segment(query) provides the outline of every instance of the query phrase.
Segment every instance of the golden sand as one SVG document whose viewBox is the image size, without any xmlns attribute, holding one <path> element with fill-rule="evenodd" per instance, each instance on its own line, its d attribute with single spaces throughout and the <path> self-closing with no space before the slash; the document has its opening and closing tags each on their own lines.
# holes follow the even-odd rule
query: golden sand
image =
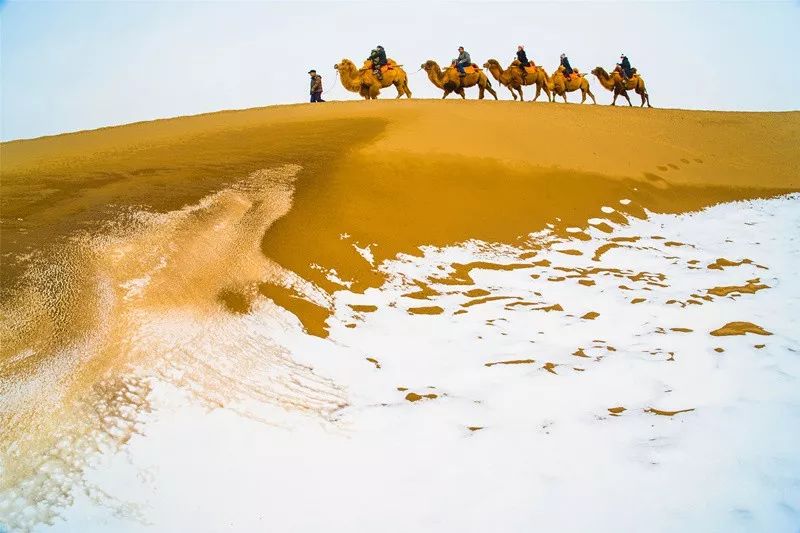
<svg viewBox="0 0 800 533">
<path fill-rule="evenodd" d="M 536 269 L 536 247 L 524 236 L 553 223 L 556 235 L 581 238 L 589 217 L 620 223 L 649 211 L 677 213 L 731 200 L 764 197 L 800 190 L 800 113 L 733 113 L 499 102 L 413 100 L 282 106 L 184 117 L 1 144 L 0 243 L 2 247 L 0 382 L 16 375 L 33 374 L 56 350 L 111 323 L 123 341 L 130 314 L 124 300 L 136 291 L 132 275 L 150 264 L 152 279 L 137 312 L 160 309 L 249 313 L 255 300 L 267 298 L 296 315 L 309 333 L 325 337 L 331 292 L 347 287 L 358 292 L 383 283 L 383 275 L 375 266 L 399 253 L 418 254 L 420 245 L 444 245 L 471 239 L 513 243 L 525 250 L 518 263 L 454 265 L 453 274 L 440 276 L 456 285 L 470 285 L 470 269 Z M 111 350 L 80 373 L 87 387 L 112 364 L 122 364 Z M 421 281 L 408 297 L 424 300 L 437 293 Z M 442 307 L 420 305 L 407 310 L 413 314 L 442 314 Z M 166 254 L 181 270 L 159 269 L 158 254 Z M 708 268 L 721 268 L 738 262 L 721 259 Z M 138 215 L 142 211 L 152 215 L 144 225 Z M 180 218 L 158 219 L 168 213 L 180 213 Z M 630 236 L 619 242 L 634 243 L 640 236 Z"/>
</svg>

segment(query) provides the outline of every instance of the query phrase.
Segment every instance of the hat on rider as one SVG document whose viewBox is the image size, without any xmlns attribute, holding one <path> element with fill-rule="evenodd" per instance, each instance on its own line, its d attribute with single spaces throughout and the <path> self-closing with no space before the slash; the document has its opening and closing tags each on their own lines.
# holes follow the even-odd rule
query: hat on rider
<svg viewBox="0 0 800 533">
<path fill-rule="evenodd" d="M 308 72 L 310 74 L 316 74 L 316 70 L 313 69 Z"/>
</svg>

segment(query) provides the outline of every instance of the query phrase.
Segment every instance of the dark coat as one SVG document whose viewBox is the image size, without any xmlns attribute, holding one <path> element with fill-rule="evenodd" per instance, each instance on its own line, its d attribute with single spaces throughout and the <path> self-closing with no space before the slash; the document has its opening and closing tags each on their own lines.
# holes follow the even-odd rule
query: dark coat
<svg viewBox="0 0 800 533">
<path fill-rule="evenodd" d="M 322 91 L 322 75 L 316 75 L 311 78 L 310 85 L 310 92 L 313 93 Z"/>
<path fill-rule="evenodd" d="M 564 67 L 564 73 L 565 75 L 569 75 L 573 73 L 574 71 L 570 65 L 569 61 L 567 57 L 563 57 L 560 62 L 560 65 Z"/>
<path fill-rule="evenodd" d="M 516 52 L 517 60 L 522 64 L 520 65 L 524 67 L 529 65 L 529 61 L 527 57 L 526 52 L 523 50 L 519 50 Z"/>
<path fill-rule="evenodd" d="M 381 48 L 382 49 L 374 49 L 368 59 L 373 62 L 373 67 L 379 67 L 387 64 L 387 58 L 385 50 Z"/>
<path fill-rule="evenodd" d="M 625 56 L 623 56 L 620 65 L 624 72 L 627 77 L 631 77 L 632 75 L 632 68 L 629 59 Z"/>
</svg>

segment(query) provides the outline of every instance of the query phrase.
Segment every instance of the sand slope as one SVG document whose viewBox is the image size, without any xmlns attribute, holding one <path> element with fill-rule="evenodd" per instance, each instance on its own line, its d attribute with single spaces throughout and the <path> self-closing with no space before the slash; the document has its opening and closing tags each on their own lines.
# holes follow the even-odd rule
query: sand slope
<svg viewBox="0 0 800 533">
<path fill-rule="evenodd" d="M 276 443 L 271 424 L 294 428 L 284 442 L 294 465 L 296 444 L 324 442 L 348 455 L 354 478 L 370 484 L 371 469 L 359 470 L 366 449 L 379 460 L 401 442 L 428 434 L 444 459 L 454 450 L 487 459 L 523 437 L 530 448 L 555 453 L 571 440 L 568 433 L 549 441 L 551 423 L 574 425 L 584 443 L 606 434 L 608 451 L 635 439 L 625 425 L 653 429 L 674 453 L 705 453 L 704 421 L 719 419 L 734 440 L 739 416 L 757 420 L 758 410 L 738 400 L 741 389 L 756 399 L 772 388 L 774 405 L 796 405 L 790 314 L 799 301 L 791 276 L 796 197 L 720 207 L 697 215 L 684 213 L 735 200 L 766 198 L 800 190 L 800 113 L 722 113 L 503 102 L 378 101 L 286 106 L 186 117 L 3 144 L 0 240 L 3 255 L 0 316 L 0 459 L 0 519 L 21 529 L 56 519 L 78 489 L 98 495 L 85 473 L 97 457 L 135 443 L 157 458 L 170 436 L 138 439 L 141 426 L 169 428 L 162 416 L 176 390 L 193 408 L 224 411 L 224 431 L 210 418 L 178 412 L 188 435 L 205 432 Z M 774 456 L 785 462 L 795 439 L 779 430 L 791 420 L 776 410 L 762 432 L 783 446 Z M 156 482 L 179 493 L 194 460 L 180 461 L 184 445 L 169 452 L 177 471 Z M 266 476 L 251 464 L 265 465 L 261 446 L 241 451 L 238 476 Z M 413 456 L 397 463 L 398 498 L 416 486 Z M 507 526 L 531 524 L 526 488 L 511 495 L 520 514 L 506 514 Z M 705 471 L 686 461 L 677 466 L 711 477 L 734 476 L 736 454 Z M 539 475 L 527 449 L 507 455 L 507 472 L 519 461 L 526 468 L 520 488 Z M 614 455 L 624 479 L 656 479 L 625 462 L 641 448 Z M 488 467 L 482 474 L 499 510 L 506 480 Z M 690 420 L 694 444 L 673 445 L 669 436 L 683 419 Z M 496 515 L 469 517 L 441 502 L 450 517 L 480 524 Z M 582 477 L 555 473 L 567 495 Z M 627 422 L 608 433 L 595 424 L 613 416 Z M 442 483 L 456 491 L 465 481 L 441 471 Z M 315 474 L 326 480 L 331 463 L 323 452 Z M 720 352 L 743 364 L 719 370 Z M 739 447 L 754 465 L 762 447 Z M 252 516 L 229 509 L 214 519 L 239 516 L 247 525 Z M 82 503 L 75 507 L 68 528 L 84 519 Z M 765 510 L 759 525 L 785 520 Z M 516 407 L 561 404 L 559 412 Z M 161 508 L 160 525 L 180 519 Z M 643 502 L 641 515 L 660 509 L 657 502 Z M 708 391 L 696 383 L 715 381 L 726 386 Z M 404 525 L 419 526 L 421 516 L 410 512 Z M 197 446 L 198 457 L 214 455 L 213 448 Z M 335 432 L 318 439 L 317 423 Z M 113 478 L 102 490 L 123 491 Z M 117 501 L 125 518 L 137 513 Z M 352 430 L 356 445 L 338 437 Z M 752 345 L 752 335 L 772 337 Z M 549 484 L 531 488 L 549 494 Z M 762 509 L 778 500 L 764 497 Z"/>
</svg>

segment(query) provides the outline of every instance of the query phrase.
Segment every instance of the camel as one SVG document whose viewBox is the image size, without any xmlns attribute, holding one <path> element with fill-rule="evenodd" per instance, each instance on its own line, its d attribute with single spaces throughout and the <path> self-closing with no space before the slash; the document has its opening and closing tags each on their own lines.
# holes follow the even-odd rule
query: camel
<svg viewBox="0 0 800 533">
<path fill-rule="evenodd" d="M 454 92 L 458 94 L 465 100 L 464 88 L 468 88 L 477 85 L 479 89 L 479 99 L 483 99 L 487 90 L 497 101 L 497 95 L 485 73 L 478 69 L 462 78 L 455 67 L 451 66 L 444 71 L 442 71 L 438 64 L 433 60 L 429 60 L 420 67 L 426 71 L 429 78 L 433 84 L 444 91 L 442 99 L 446 98 L 450 94 Z"/>
<path fill-rule="evenodd" d="M 382 80 L 377 79 L 373 73 L 370 61 L 365 62 L 364 67 L 359 70 L 352 61 L 343 58 L 340 63 L 333 66 L 340 74 L 341 82 L 345 89 L 352 92 L 357 92 L 365 99 L 377 99 L 380 89 L 394 85 L 398 92 L 396 99 L 401 98 L 404 94 L 407 98 L 411 98 L 412 94 L 408 86 L 408 78 L 406 72 L 392 60 L 388 61 L 396 66 L 383 73 Z"/>
<path fill-rule="evenodd" d="M 633 90 L 640 95 L 642 101 L 640 107 L 643 107 L 646 103 L 648 107 L 652 107 L 649 101 L 649 95 L 646 89 L 644 79 L 637 74 L 626 81 L 623 78 L 618 69 L 614 69 L 611 74 L 607 73 L 604 68 L 599 66 L 591 71 L 598 79 L 602 86 L 608 90 L 613 92 L 613 100 L 611 105 L 615 105 L 617 97 L 621 94 L 627 100 L 630 106 L 633 106 L 626 90 Z"/>
<path fill-rule="evenodd" d="M 596 104 L 595 97 L 589 87 L 589 83 L 587 79 L 580 75 L 572 76 L 568 81 L 564 73 L 564 66 L 559 66 L 552 76 L 547 78 L 548 85 L 553 93 L 553 101 L 555 101 L 555 96 L 558 95 L 562 97 L 567 104 L 566 93 L 580 90 L 582 94 L 581 105 L 585 102 L 587 95 L 590 96 L 594 104 Z"/>
<path fill-rule="evenodd" d="M 551 93 L 546 81 L 546 74 L 542 67 L 536 67 L 535 75 L 529 74 L 523 79 L 522 74 L 519 68 L 519 62 L 515 60 L 508 69 L 503 69 L 497 60 L 493 59 L 489 59 L 484 66 L 500 84 L 507 87 L 516 101 L 518 92 L 520 101 L 523 101 L 522 85 L 536 85 L 536 93 L 533 101 L 536 101 L 543 90 L 550 102 L 551 99 Z"/>
</svg>

